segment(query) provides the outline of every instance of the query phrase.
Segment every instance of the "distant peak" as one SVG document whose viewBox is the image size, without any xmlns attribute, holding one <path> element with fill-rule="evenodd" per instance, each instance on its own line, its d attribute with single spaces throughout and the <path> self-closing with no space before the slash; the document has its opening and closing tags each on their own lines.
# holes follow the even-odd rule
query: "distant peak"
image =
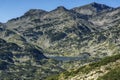
<svg viewBox="0 0 120 80">
<path fill-rule="evenodd" d="M 107 5 L 94 2 L 93 1 L 92 3 L 82 6 L 71 9 L 75 11 L 78 13 L 86 15 L 95 15 L 100 12 L 108 11 L 109 10 L 114 9 L 114 8 L 107 6 Z"/>
<path fill-rule="evenodd" d="M 67 9 L 63 6 L 58 6 L 57 9 Z"/>
<path fill-rule="evenodd" d="M 93 5 L 99 5 L 99 3 L 93 2 L 89 4 Z"/>
<path fill-rule="evenodd" d="M 55 10 L 67 11 L 69 9 L 67 9 L 63 6 L 58 6 Z"/>
<path fill-rule="evenodd" d="M 93 8 L 97 9 L 97 11 L 107 10 L 108 9 L 112 9 L 112 7 L 108 6 L 107 5 L 94 2 L 91 3 L 80 7 L 81 8 L 93 9 Z"/>
<path fill-rule="evenodd" d="M 107 6 L 107 5 L 94 2 L 87 5 L 90 5 L 97 8 L 99 7 L 102 8 L 107 8 L 105 9 L 109 8 L 113 8 L 109 6 Z"/>
</svg>

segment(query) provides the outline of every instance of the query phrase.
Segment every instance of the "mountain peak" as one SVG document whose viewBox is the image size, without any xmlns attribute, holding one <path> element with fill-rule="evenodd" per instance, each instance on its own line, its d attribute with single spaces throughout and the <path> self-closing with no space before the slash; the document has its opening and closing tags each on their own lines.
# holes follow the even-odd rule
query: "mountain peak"
<svg viewBox="0 0 120 80">
<path fill-rule="evenodd" d="M 87 15 L 93 15 L 99 13 L 97 12 L 101 12 L 107 10 L 113 9 L 113 8 L 108 6 L 104 4 L 101 4 L 95 2 L 82 6 L 71 9 L 79 13 Z"/>
<path fill-rule="evenodd" d="M 111 8 L 113 8 L 104 4 L 101 4 L 94 2 L 89 4 L 86 6 L 90 5 L 95 8 L 107 9 Z"/>
<path fill-rule="evenodd" d="M 57 9 L 67 9 L 63 6 L 58 6 Z"/>
<path fill-rule="evenodd" d="M 68 9 L 67 9 L 63 6 L 59 6 L 53 11 L 68 11 Z"/>
<path fill-rule="evenodd" d="M 99 3 L 93 2 L 89 4 L 93 5 L 99 5 Z"/>
<path fill-rule="evenodd" d="M 24 15 L 28 16 L 26 15 L 31 15 L 40 14 L 48 12 L 47 11 L 40 9 L 31 9 L 24 14 Z"/>
</svg>

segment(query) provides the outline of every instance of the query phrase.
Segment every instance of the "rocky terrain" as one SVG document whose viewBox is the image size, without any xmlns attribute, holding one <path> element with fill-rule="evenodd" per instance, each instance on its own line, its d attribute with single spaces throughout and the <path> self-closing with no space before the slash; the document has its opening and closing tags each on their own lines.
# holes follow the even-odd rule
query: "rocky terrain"
<svg viewBox="0 0 120 80">
<path fill-rule="evenodd" d="M 51 11 L 47 11 L 39 9 L 32 9 L 26 12 L 24 15 L 10 20 L 5 23 L 0 23 L 0 75 L 2 76 L 0 79 L 29 79 L 42 80 L 47 76 L 59 73 L 63 71 L 67 71 L 69 70 L 78 68 L 83 65 L 90 62 L 95 62 L 107 56 L 118 55 L 120 52 L 120 7 L 116 8 L 110 7 L 106 5 L 93 2 L 84 6 L 76 7 L 72 9 L 66 9 L 65 7 L 61 6 L 60 6 L 55 9 Z M 70 80 L 84 79 L 88 80 L 96 77 L 93 76 L 98 76 L 95 78 L 99 78 L 98 73 L 96 74 L 92 74 L 97 72 L 104 72 L 100 70 L 102 66 L 99 66 L 99 69 L 96 69 L 88 73 L 87 74 L 88 77 L 80 74 L 75 74 L 75 76 L 73 77 L 69 77 L 69 74 L 67 79 Z M 80 60 L 70 61 L 66 62 L 62 61 L 58 61 L 51 59 L 47 58 L 50 56 L 54 56 L 73 57 L 79 57 L 82 59 Z M 109 63 L 104 65 L 105 69 L 108 65 L 116 66 L 114 64 L 119 64 L 115 62 L 111 63 Z M 101 77 L 102 76 L 107 73 L 111 71 L 105 70 L 105 73 L 100 73 Z M 60 77 L 61 80 L 63 79 L 64 80 L 64 77 Z M 94 75 L 92 76 L 89 77 L 89 75 Z M 23 73 L 24 71 L 24 74 L 20 74 Z M 99 79 L 104 78 L 102 77 Z"/>
</svg>

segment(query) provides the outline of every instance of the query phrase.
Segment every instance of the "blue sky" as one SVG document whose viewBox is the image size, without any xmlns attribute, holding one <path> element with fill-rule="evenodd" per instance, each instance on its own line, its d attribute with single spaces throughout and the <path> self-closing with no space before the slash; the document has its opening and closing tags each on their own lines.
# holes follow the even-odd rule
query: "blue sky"
<svg viewBox="0 0 120 80">
<path fill-rule="evenodd" d="M 5 22 L 10 19 L 18 17 L 22 15 L 27 11 L 30 9 L 41 9 L 49 11 L 54 9 L 58 6 L 64 6 L 69 9 L 71 8 L 80 6 L 94 2 L 105 4 L 113 7 L 117 7 L 120 6 L 120 0 L 0 0 L 0 22 Z"/>
</svg>

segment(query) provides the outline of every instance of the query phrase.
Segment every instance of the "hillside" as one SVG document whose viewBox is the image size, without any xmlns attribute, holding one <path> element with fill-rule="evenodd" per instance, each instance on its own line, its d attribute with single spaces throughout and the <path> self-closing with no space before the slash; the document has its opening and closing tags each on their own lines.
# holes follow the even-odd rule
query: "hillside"
<svg viewBox="0 0 120 80">
<path fill-rule="evenodd" d="M 119 55 L 115 55 L 110 57 L 107 57 L 97 62 L 91 63 L 83 66 L 75 70 L 69 71 L 64 72 L 58 75 L 51 76 L 46 79 L 47 80 L 119 80 L 120 76 L 119 74 L 120 72 L 119 67 L 120 69 L 120 53 Z"/>
<path fill-rule="evenodd" d="M 117 75 L 114 75 L 113 80 L 114 80 L 116 76 L 120 77 L 119 76 L 119 65 L 120 59 L 119 61 L 120 47 L 120 8 L 114 8 L 106 5 L 93 2 L 89 4 L 83 6 L 77 7 L 70 9 L 68 9 L 63 6 L 59 6 L 55 9 L 50 11 L 46 11 L 41 9 L 31 9 L 26 12 L 22 16 L 9 20 L 5 23 L 0 23 L 0 76 L 0 80 L 17 79 L 43 80 L 46 78 L 51 80 L 51 77 L 56 80 L 58 79 L 61 80 L 81 80 L 85 79 L 90 80 L 90 79 L 97 80 L 95 79 L 101 80 L 101 79 L 105 80 L 109 80 L 112 73 L 116 73 Z M 55 59 L 56 57 L 58 58 L 62 57 L 62 60 Z M 66 58 L 71 59 L 67 61 Z M 60 73 L 64 71 L 66 73 Z"/>
</svg>

